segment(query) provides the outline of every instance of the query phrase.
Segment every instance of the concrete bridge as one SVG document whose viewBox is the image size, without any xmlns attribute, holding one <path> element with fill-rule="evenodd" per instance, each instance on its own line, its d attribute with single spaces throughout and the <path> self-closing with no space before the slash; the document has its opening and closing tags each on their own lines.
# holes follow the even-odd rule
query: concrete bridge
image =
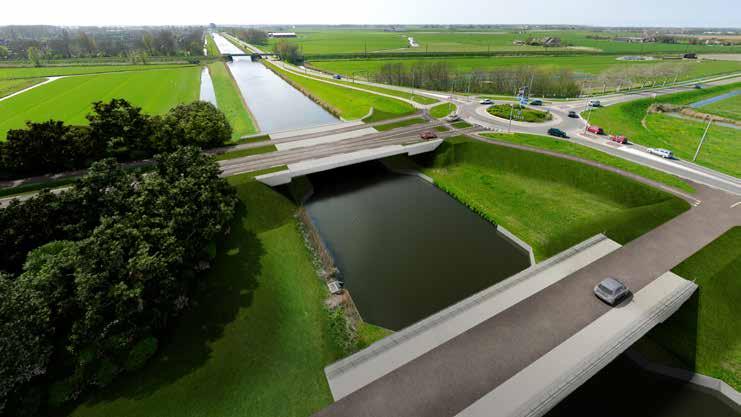
<svg viewBox="0 0 741 417">
<path fill-rule="evenodd" d="M 261 59 L 269 57 L 278 57 L 278 54 L 261 52 L 260 53 L 254 52 L 252 53 L 221 53 L 222 57 L 228 61 L 233 61 L 233 57 L 238 56 L 250 56 L 254 60 Z"/>
</svg>

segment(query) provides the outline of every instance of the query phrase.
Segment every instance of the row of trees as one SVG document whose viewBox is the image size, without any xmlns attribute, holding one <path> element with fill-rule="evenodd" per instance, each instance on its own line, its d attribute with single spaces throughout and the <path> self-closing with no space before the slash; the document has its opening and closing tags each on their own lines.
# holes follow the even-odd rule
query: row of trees
<svg viewBox="0 0 741 417">
<path fill-rule="evenodd" d="M 46 191 L 24 202 L 14 201 L 0 213 L 0 415 L 20 417 L 46 414 L 45 406 L 59 406 L 91 389 L 108 385 L 120 374 L 138 369 L 156 352 L 160 338 L 170 321 L 189 306 L 202 276 L 199 272 L 209 267 L 216 253 L 216 240 L 227 233 L 237 207 L 234 189 L 219 176 L 219 168 L 213 160 L 194 147 L 183 147 L 172 153 L 157 155 L 155 171 L 144 175 L 125 170 L 113 158 L 98 162 L 69 190 L 56 194 Z"/>
<path fill-rule="evenodd" d="M 515 94 L 520 87 L 529 86 L 532 95 L 557 97 L 574 97 L 579 95 L 581 90 L 577 77 L 569 70 L 552 70 L 529 66 L 511 67 L 485 71 L 479 70 L 472 72 L 456 72 L 446 61 L 433 61 L 431 62 L 414 62 L 409 65 L 400 63 L 384 64 L 372 77 L 376 82 L 442 91 L 450 90 L 463 91 L 491 94 Z"/>
<path fill-rule="evenodd" d="M 240 39 L 246 42 L 251 44 L 262 45 L 266 45 L 268 42 L 268 33 L 264 31 L 252 28 L 236 32 L 236 36 Z"/>
<path fill-rule="evenodd" d="M 274 52 L 279 55 L 280 59 L 295 65 L 303 63 L 304 59 L 303 53 L 300 48 L 296 43 L 290 42 L 283 40 L 279 40 L 274 46 Z"/>
<path fill-rule="evenodd" d="M 93 104 L 93 111 L 87 117 L 89 126 L 72 126 L 60 121 L 51 120 L 39 123 L 28 122 L 25 129 L 10 130 L 7 135 L 7 141 L 0 144 L 0 175 L 8 178 L 44 174 L 85 168 L 95 161 L 108 157 L 123 161 L 147 158 L 157 153 L 170 152 L 181 146 L 195 146 L 203 149 L 221 146 L 231 139 L 232 129 L 223 113 L 210 103 L 200 101 L 176 106 L 164 115 L 151 116 L 122 99 L 114 99 L 109 102 L 97 102 Z"/>
<path fill-rule="evenodd" d="M 614 66 L 604 71 L 595 79 L 591 83 L 591 87 L 598 89 L 602 88 L 617 89 L 623 89 L 638 86 L 642 86 L 653 82 L 662 83 L 666 82 L 669 83 L 686 78 L 690 72 L 692 64 L 685 62 L 665 62 L 656 64 L 646 63 L 631 65 L 620 65 Z"/>
<path fill-rule="evenodd" d="M 42 35 L 32 37 L 0 38 L 0 44 L 4 45 L 5 51 L 0 51 L 0 58 L 18 59 L 31 58 L 26 55 L 30 48 L 34 48 L 43 60 L 96 57 L 128 56 L 135 53 L 145 53 L 151 56 L 202 56 L 204 29 L 200 27 L 189 27 L 187 28 L 172 28 L 145 30 L 129 28 L 116 30 L 106 30 L 93 28 L 74 30 L 64 29 L 50 35 L 46 32 Z"/>
</svg>

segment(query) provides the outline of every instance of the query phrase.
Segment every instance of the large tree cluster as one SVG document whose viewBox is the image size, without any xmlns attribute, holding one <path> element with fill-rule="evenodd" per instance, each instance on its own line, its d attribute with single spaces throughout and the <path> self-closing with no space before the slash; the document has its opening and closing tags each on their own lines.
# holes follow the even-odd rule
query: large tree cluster
<svg viewBox="0 0 741 417">
<path fill-rule="evenodd" d="M 188 306 L 202 276 L 199 272 L 208 267 L 215 255 L 215 240 L 228 232 L 237 202 L 233 188 L 219 176 L 219 167 L 196 147 L 183 147 L 172 153 L 157 155 L 154 172 L 143 174 L 127 171 L 111 158 L 98 162 L 69 189 L 57 194 L 46 191 L 26 201 L 15 201 L 0 211 L 0 398 L 0 415 L 24 416 L 42 413 L 47 405 L 59 405 L 92 388 L 106 386 L 119 374 L 139 368 L 156 352 L 159 338 L 169 322 Z"/>
<path fill-rule="evenodd" d="M 52 173 L 85 168 L 95 161 L 109 157 L 124 161 L 146 158 L 158 153 L 171 152 L 181 146 L 196 146 L 203 149 L 220 146 L 231 139 L 232 130 L 224 114 L 210 103 L 197 101 L 189 104 L 178 105 L 162 116 L 149 116 L 123 99 L 114 99 L 109 102 L 97 102 L 93 104 L 93 112 L 87 116 L 90 126 L 73 126 L 54 120 L 38 123 L 28 122 L 25 129 L 10 130 L 7 135 L 7 141 L 0 144 L 0 175 L 6 177 L 19 177 Z"/>
</svg>

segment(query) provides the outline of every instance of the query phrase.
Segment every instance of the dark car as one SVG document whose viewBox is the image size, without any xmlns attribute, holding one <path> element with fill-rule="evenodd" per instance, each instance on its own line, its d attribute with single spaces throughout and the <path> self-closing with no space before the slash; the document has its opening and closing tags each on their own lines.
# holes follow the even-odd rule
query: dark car
<svg viewBox="0 0 741 417">
<path fill-rule="evenodd" d="M 538 106 L 543 105 L 543 101 L 539 99 L 535 99 L 530 102 L 531 106 L 532 105 Z"/>
<path fill-rule="evenodd" d="M 579 118 L 579 115 L 574 111 L 569 111 L 568 116 L 570 118 Z"/>
<path fill-rule="evenodd" d="M 554 136 L 564 138 L 568 138 L 568 135 L 563 131 L 557 128 L 550 128 L 547 133 L 552 136 Z"/>
<path fill-rule="evenodd" d="M 423 132 L 419 135 L 421 139 L 427 140 L 434 139 L 438 137 L 437 134 L 431 131 L 426 131 L 424 132 Z"/>
<path fill-rule="evenodd" d="M 342 79 L 342 76 L 339 74 L 335 74 L 333 77 L 333 78 L 338 80 Z"/>
</svg>

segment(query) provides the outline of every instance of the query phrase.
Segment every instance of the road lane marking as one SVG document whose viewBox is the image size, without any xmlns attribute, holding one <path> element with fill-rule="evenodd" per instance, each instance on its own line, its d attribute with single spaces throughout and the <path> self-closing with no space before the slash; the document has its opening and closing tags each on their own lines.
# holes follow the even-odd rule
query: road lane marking
<svg viewBox="0 0 741 417">
<path fill-rule="evenodd" d="M 741 201 L 737 202 L 731 205 L 730 208 L 734 208 L 740 205 L 741 205 Z"/>
</svg>

